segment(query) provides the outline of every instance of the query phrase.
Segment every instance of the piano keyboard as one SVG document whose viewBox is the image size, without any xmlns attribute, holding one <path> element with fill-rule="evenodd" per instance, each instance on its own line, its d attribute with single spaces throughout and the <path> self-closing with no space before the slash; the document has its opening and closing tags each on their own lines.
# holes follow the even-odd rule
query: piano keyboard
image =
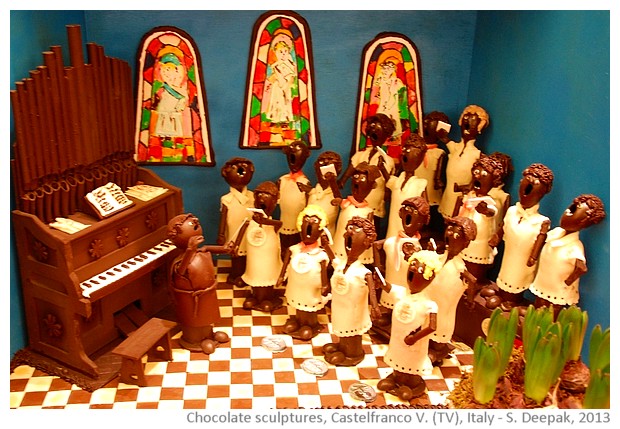
<svg viewBox="0 0 620 429">
<path fill-rule="evenodd" d="M 90 298 L 92 293 L 102 289 L 136 271 L 160 258 L 176 248 L 176 246 L 169 240 L 165 240 L 142 253 L 120 263 L 103 272 L 96 275 L 80 283 L 83 297 Z"/>
</svg>

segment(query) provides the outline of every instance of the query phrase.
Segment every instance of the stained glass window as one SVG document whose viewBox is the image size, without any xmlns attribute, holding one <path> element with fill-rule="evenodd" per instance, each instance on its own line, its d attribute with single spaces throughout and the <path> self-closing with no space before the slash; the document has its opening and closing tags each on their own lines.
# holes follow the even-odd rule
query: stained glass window
<svg viewBox="0 0 620 429">
<path fill-rule="evenodd" d="M 298 140 L 304 141 L 311 149 L 321 147 L 316 120 L 312 64 L 309 27 L 302 17 L 293 13 L 270 12 L 260 16 L 254 27 L 246 92 L 246 100 L 240 142 L 241 148 L 280 148 Z"/>
<path fill-rule="evenodd" d="M 420 125 L 422 118 L 422 105 L 419 56 L 415 45 L 404 36 L 397 33 L 381 33 L 364 47 L 362 58 L 362 64 L 356 124 L 352 153 L 362 150 L 366 147 L 366 138 L 364 134 L 365 122 L 368 117 L 379 113 L 383 113 L 392 119 L 395 125 L 395 131 L 384 148 L 390 156 L 398 159 L 402 145 L 413 132 L 422 135 L 423 131 Z"/>
<path fill-rule="evenodd" d="M 138 92 L 136 134 L 136 162 L 143 163 L 188 164 L 210 166 L 215 165 L 210 139 L 206 100 L 199 53 L 191 37 L 182 30 L 172 27 L 156 27 L 143 37 L 139 54 Z"/>
</svg>

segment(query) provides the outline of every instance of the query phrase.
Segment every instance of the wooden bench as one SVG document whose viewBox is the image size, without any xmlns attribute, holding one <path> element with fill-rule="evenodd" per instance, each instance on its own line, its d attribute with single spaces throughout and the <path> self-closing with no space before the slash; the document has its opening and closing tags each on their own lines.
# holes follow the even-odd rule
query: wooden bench
<svg viewBox="0 0 620 429">
<path fill-rule="evenodd" d="M 146 386 L 142 357 L 147 354 L 150 359 L 168 360 L 172 360 L 171 339 L 170 331 L 176 326 L 175 322 L 157 318 L 151 318 L 145 323 L 132 333 L 120 344 L 111 352 L 122 357 L 120 376 L 121 383 L 130 384 L 134 384 L 140 386 Z"/>
</svg>

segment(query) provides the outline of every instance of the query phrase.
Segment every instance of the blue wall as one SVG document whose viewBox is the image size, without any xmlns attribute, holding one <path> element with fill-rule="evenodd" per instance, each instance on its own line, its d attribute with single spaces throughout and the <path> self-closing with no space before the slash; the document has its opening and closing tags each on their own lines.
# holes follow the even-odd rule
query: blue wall
<svg viewBox="0 0 620 429">
<path fill-rule="evenodd" d="M 183 189 L 186 210 L 198 215 L 205 225 L 211 225 L 207 232 L 207 240 L 214 240 L 219 218 L 218 207 L 213 202 L 229 191 L 219 173 L 221 165 L 232 156 L 250 157 L 257 167 L 252 186 L 266 180 L 275 180 L 288 170 L 285 158 L 279 151 L 241 150 L 238 146 L 246 83 L 248 58 L 253 24 L 264 11 L 156 12 L 108 11 L 104 12 L 86 12 L 86 24 L 90 38 L 105 46 L 106 54 L 125 59 L 134 65 L 139 42 L 143 34 L 156 25 L 171 25 L 181 28 L 191 35 L 200 50 L 208 102 L 210 122 L 217 166 L 211 170 L 200 167 L 153 167 L 162 178 Z M 302 15 L 310 26 L 314 63 L 318 125 L 324 149 L 336 150 L 347 158 L 352 144 L 362 49 L 377 34 L 384 31 L 400 32 L 412 39 L 418 48 L 422 59 L 424 105 L 428 108 L 442 110 L 452 117 L 458 116 L 467 95 L 476 16 L 476 12 L 379 12 L 359 11 L 337 12 L 303 11 Z M 306 173 L 314 180 L 312 166 L 318 152 L 306 164 Z M 446 22 L 451 22 L 450 28 L 446 29 Z"/>
<path fill-rule="evenodd" d="M 515 171 L 507 189 L 516 201 L 521 173 L 530 163 L 540 162 L 551 168 L 555 176 L 553 189 L 541 202 L 540 212 L 550 217 L 553 226 L 558 226 L 562 214 L 576 196 L 586 193 L 595 194 L 603 200 L 608 216 L 604 221 L 581 232 L 580 237 L 584 244 L 589 271 L 580 280 L 580 307 L 589 312 L 590 328 L 599 323 L 604 329 L 610 326 L 610 109 L 610 17 L 608 11 L 553 11 L 479 12 L 475 40 L 468 101 L 484 106 L 490 114 L 491 124 L 482 149 L 486 152 L 500 151 L 512 155 Z"/>
<path fill-rule="evenodd" d="M 324 150 L 337 150 L 347 160 L 352 141 L 362 48 L 379 32 L 392 31 L 406 34 L 419 48 L 422 65 L 423 106 L 425 111 L 438 110 L 446 112 L 455 124 L 464 105 L 477 103 L 485 107 L 491 115 L 491 126 L 480 142 L 484 152 L 503 151 L 512 156 L 518 173 L 531 162 L 543 162 L 552 167 L 558 178 L 552 194 L 545 198 L 542 211 L 558 222 L 562 210 L 578 192 L 592 192 L 609 203 L 609 14 L 604 12 L 531 12 L 419 11 L 298 11 L 307 21 L 311 29 L 315 74 L 317 117 Z M 246 71 L 252 26 L 262 11 L 122 11 L 50 12 L 12 11 L 11 16 L 11 60 L 11 79 L 11 84 L 25 76 L 32 67 L 41 64 L 41 52 L 53 44 L 67 45 L 64 24 L 82 23 L 84 42 L 95 42 L 103 46 L 107 55 L 118 57 L 134 65 L 140 37 L 154 26 L 173 25 L 185 30 L 194 38 L 202 57 L 216 167 L 151 167 L 166 181 L 183 189 L 185 209 L 198 215 L 207 227 L 207 241 L 214 242 L 218 215 L 219 197 L 228 190 L 219 173 L 222 163 L 233 156 L 244 156 L 253 160 L 258 169 L 250 188 L 265 180 L 274 180 L 287 171 L 285 159 L 281 152 L 240 150 L 238 146 L 245 87 Z M 590 317 L 609 327 L 609 226 L 607 222 L 583 232 L 590 271 L 584 279 L 584 307 L 597 308 Z M 26 345 L 16 261 L 11 257 L 11 354 Z M 580 171 L 585 178 L 574 185 L 563 178 L 574 177 L 571 166 L 582 165 L 584 149 L 577 150 L 577 142 L 588 146 L 588 160 L 596 157 L 601 177 L 594 179 L 592 169 Z M 316 156 L 316 151 L 304 169 L 313 181 L 311 165 Z M 602 79 L 581 79 L 583 75 L 594 76 L 603 70 Z M 562 144 L 561 157 L 549 149 Z M 525 68 L 525 64 L 538 64 L 534 71 Z M 550 100 L 567 100 L 557 107 Z M 455 125 L 451 136 L 458 139 L 458 129 Z M 509 191 L 516 196 L 516 187 L 511 183 Z"/>
</svg>

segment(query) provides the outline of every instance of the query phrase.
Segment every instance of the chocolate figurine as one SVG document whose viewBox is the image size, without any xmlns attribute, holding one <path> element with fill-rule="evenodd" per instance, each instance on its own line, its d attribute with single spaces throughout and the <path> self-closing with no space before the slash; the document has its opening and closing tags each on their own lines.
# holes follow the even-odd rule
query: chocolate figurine
<svg viewBox="0 0 620 429">
<path fill-rule="evenodd" d="M 535 163 L 523 170 L 519 188 L 519 201 L 514 205 L 508 208 L 503 220 L 503 227 L 499 230 L 495 240 L 498 244 L 502 238 L 504 243 L 504 252 L 496 282 L 499 289 L 498 294 L 502 300 L 502 307 L 508 309 L 520 302 L 524 291 L 528 289 L 534 278 L 538 264 L 537 258 L 550 226 L 549 218 L 539 213 L 540 200 L 551 191 L 554 177 L 553 172 L 543 164 Z"/>
<path fill-rule="evenodd" d="M 412 254 L 422 249 L 420 242 L 420 231 L 430 220 L 430 205 L 421 195 L 403 201 L 398 212 L 401 223 L 401 228 L 398 233 L 385 239 L 376 241 L 373 245 L 374 252 L 374 265 L 383 275 L 387 283 L 402 286 L 406 285 L 407 281 L 408 266 L 407 262 Z M 385 326 L 390 324 L 395 302 L 392 295 L 383 290 L 380 299 L 380 304 L 387 309 L 375 323 L 380 326 Z M 383 250 L 384 258 L 380 257 Z"/>
<path fill-rule="evenodd" d="M 310 155 L 310 150 L 306 144 L 302 141 L 296 141 L 281 149 L 286 157 L 290 172 L 280 177 L 277 182 L 280 197 L 278 203 L 280 207 L 280 218 L 282 225 L 279 232 L 281 243 L 281 248 L 283 252 L 292 245 L 300 242 L 300 237 L 296 228 L 297 216 L 304 209 L 307 204 L 307 196 L 306 192 L 300 189 L 300 184 L 310 187 L 310 182 L 302 170 L 303 166 Z"/>
<path fill-rule="evenodd" d="M 560 226 L 548 232 L 545 243 L 540 252 L 538 270 L 529 290 L 537 296 L 535 306 L 546 306 L 553 305 L 558 312 L 561 306 L 577 304 L 579 300 L 579 279 L 587 270 L 585 254 L 583 244 L 579 238 L 579 232 L 584 229 L 603 220 L 606 215 L 602 201 L 597 196 L 589 194 L 582 194 L 574 199 L 570 206 L 566 209 L 560 220 Z"/>
<path fill-rule="evenodd" d="M 251 219 L 244 222 L 237 239 L 238 240 L 245 236 L 247 240 L 247 252 L 246 269 L 241 278 L 243 285 L 251 285 L 251 292 L 244 301 L 243 308 L 247 310 L 253 309 L 266 312 L 270 312 L 282 306 L 282 300 L 274 289 L 276 283 L 282 267 L 280 241 L 277 233 L 283 222 L 271 218 L 276 207 L 279 196 L 277 185 L 270 181 L 259 184 L 254 191 L 254 205 L 255 209 Z"/>
<path fill-rule="evenodd" d="M 364 217 L 369 219 L 373 219 L 373 209 L 368 202 L 367 198 L 370 193 L 376 186 L 377 179 L 381 175 L 377 166 L 362 162 L 354 169 L 354 173 L 352 179 L 352 195 L 341 201 L 340 206 L 340 212 L 337 223 L 336 231 L 333 237 L 333 250 L 336 257 L 342 259 L 346 259 L 346 249 L 344 236 L 347 226 L 349 220 L 356 216 Z M 362 263 L 369 264 L 373 262 L 373 253 L 371 248 L 367 248 L 360 256 Z"/>
<path fill-rule="evenodd" d="M 318 312 L 323 309 L 331 298 L 327 268 L 330 261 L 329 254 L 320 246 L 320 239 L 327 225 L 327 215 L 321 207 L 309 204 L 298 216 L 298 230 L 301 236 L 301 242 L 292 246 L 286 251 L 282 269 L 276 287 L 279 287 L 287 277 L 285 297 L 289 306 L 297 312 L 287 320 L 283 328 L 284 332 L 295 338 L 303 340 L 309 340 L 318 334 L 322 328 L 318 321 Z"/>
<path fill-rule="evenodd" d="M 408 266 L 407 287 L 387 283 L 381 286 L 386 292 L 394 295 L 396 302 L 392 316 L 392 326 L 390 339 L 387 351 L 383 361 L 393 369 L 393 373 L 378 382 L 377 388 L 397 396 L 404 401 L 422 395 L 426 387 L 421 375 L 429 375 L 432 371 L 432 364 L 428 355 L 429 335 L 435 331 L 437 324 L 437 305 L 426 295 L 425 290 L 435 276 L 442 265 L 438 254 L 434 251 L 424 250 L 412 254 Z"/>
<path fill-rule="evenodd" d="M 322 208 L 325 212 L 327 216 L 327 227 L 332 236 L 334 235 L 339 211 L 339 203 L 342 198 L 340 190 L 337 183 L 337 179 L 342 170 L 342 161 L 340 156 L 337 152 L 331 151 L 326 151 L 319 154 L 314 164 L 315 172 L 318 182 L 314 188 L 308 185 L 300 183 L 298 185 L 300 189 L 308 194 L 308 205 L 316 205 Z"/>
<path fill-rule="evenodd" d="M 426 294 L 438 305 L 437 330 L 430 335 L 429 355 L 433 364 L 439 364 L 454 348 L 450 343 L 455 329 L 457 306 L 464 292 L 468 291 L 467 296 L 469 304 L 473 304 L 476 280 L 474 276 L 469 272 L 461 253 L 476 236 L 477 232 L 475 222 L 468 218 L 458 216 L 451 218 L 447 218 L 444 233 L 445 251 L 442 256 L 444 260 L 443 265 L 427 289 Z"/>
<path fill-rule="evenodd" d="M 370 301 L 373 317 L 380 317 L 380 310 L 377 302 L 372 272 L 360 261 L 360 256 L 371 247 L 376 238 L 376 234 L 373 222 L 366 218 L 355 216 L 348 221 L 344 238 L 346 245 L 346 258 L 342 260 L 337 259 L 333 260 L 334 272 L 330 280 L 332 293 L 331 314 L 332 333 L 340 338 L 338 343 L 328 343 L 323 346 L 323 353 L 327 362 L 339 366 L 355 366 L 363 360 L 365 355 L 362 345 L 362 335 L 368 331 L 372 325 L 369 308 Z"/>
<path fill-rule="evenodd" d="M 401 204 L 405 199 L 413 197 L 420 196 L 427 198 L 426 192 L 427 180 L 416 176 L 415 171 L 423 162 L 427 149 L 426 141 L 417 134 L 412 134 L 403 146 L 400 157 L 400 163 L 402 171 L 398 177 L 393 175 L 386 179 L 386 188 L 390 190 L 386 192 L 386 196 L 389 192 L 391 202 L 386 237 L 391 237 L 397 234 L 401 229 L 402 222 L 400 216 L 400 210 Z M 379 163 L 383 174 L 388 173 L 383 168 L 383 163 Z"/>
<path fill-rule="evenodd" d="M 183 254 L 177 257 L 171 267 L 171 286 L 177 317 L 183 333 L 179 341 L 184 348 L 194 351 L 202 351 L 208 354 L 212 353 L 218 345 L 229 341 L 228 335 L 223 331 L 214 332 L 213 325 L 220 320 L 219 305 L 216 292 L 217 286 L 216 272 L 211 253 L 230 253 L 233 248 L 232 242 L 225 246 L 205 246 L 199 247 L 204 241 L 203 230 L 197 217 L 189 213 L 176 216 L 169 221 L 167 234 L 169 238 L 178 249 L 183 250 Z"/>
<path fill-rule="evenodd" d="M 489 195 L 495 200 L 496 206 L 499 210 L 498 214 L 496 218 L 498 225 L 498 229 L 502 228 L 502 223 L 508 208 L 511 203 L 511 199 L 510 194 L 503 189 L 508 177 L 514 170 L 511 157 L 509 155 L 499 152 L 495 152 L 488 156 L 498 160 L 502 166 L 500 184 L 489 191 Z"/>
<path fill-rule="evenodd" d="M 356 167 L 363 162 L 376 166 L 383 162 L 385 170 L 391 175 L 395 173 L 395 164 L 393 159 L 381 148 L 392 135 L 395 129 L 395 126 L 392 120 L 384 114 L 378 114 L 373 116 L 368 117 L 366 124 L 365 131 L 367 146 L 364 150 L 356 152 L 352 157 L 348 166 L 338 183 L 340 188 L 343 188 L 348 179 L 353 175 Z M 367 197 L 368 203 L 374 211 L 375 221 L 375 226 L 378 232 L 379 230 L 380 219 L 386 216 L 385 201 L 385 178 L 381 174 L 376 180 L 376 186 Z"/>
<path fill-rule="evenodd" d="M 250 217 L 250 212 L 246 209 L 254 206 L 253 192 L 246 188 L 252 179 L 255 169 L 251 160 L 240 157 L 235 157 L 227 161 L 221 169 L 221 174 L 230 187 L 230 192 L 222 196 L 220 202 L 220 221 L 217 241 L 219 245 L 235 240 L 240 228 L 246 219 Z M 247 248 L 247 242 L 245 236 L 240 242 L 236 253 L 231 256 L 231 270 L 227 279 L 227 283 L 241 285 L 240 277 L 245 271 Z"/>
<path fill-rule="evenodd" d="M 476 278 L 480 287 L 489 282 L 486 276 L 498 250 L 491 245 L 497 244 L 494 238 L 499 223 L 496 219 L 499 213 L 495 200 L 489 195 L 491 188 L 501 185 L 503 166 L 497 158 L 484 155 L 475 162 L 471 170 L 472 178 L 468 193 L 457 198 L 454 214 L 470 218 L 475 222 L 477 229 L 476 238 L 469 243 L 462 253 L 463 258 L 466 262 L 468 269 Z"/>
<path fill-rule="evenodd" d="M 471 171 L 472 165 L 480 156 L 481 152 L 475 145 L 476 139 L 481 135 L 483 130 L 489 125 L 489 117 L 486 111 L 481 107 L 474 105 L 470 105 L 465 108 L 460 117 L 458 123 L 461 129 L 461 142 L 457 142 L 451 141 L 447 143 L 448 154 L 448 158 L 446 166 L 446 186 L 439 207 L 439 212 L 445 217 L 449 217 L 453 216 L 453 211 L 457 198 L 460 194 L 459 187 L 466 186 L 470 183 L 472 178 Z"/>
<path fill-rule="evenodd" d="M 451 128 L 450 120 L 444 112 L 434 111 L 424 116 L 423 123 L 424 136 L 427 146 L 427 150 L 423 161 L 415 171 L 415 176 L 428 180 L 426 191 L 428 201 L 431 207 L 431 219 L 429 223 L 429 229 L 439 237 L 443 235 L 444 221 L 438 209 L 445 187 L 445 166 L 447 155 L 443 147 L 449 140 L 448 134 Z M 441 142 L 441 146 L 437 143 Z"/>
</svg>

